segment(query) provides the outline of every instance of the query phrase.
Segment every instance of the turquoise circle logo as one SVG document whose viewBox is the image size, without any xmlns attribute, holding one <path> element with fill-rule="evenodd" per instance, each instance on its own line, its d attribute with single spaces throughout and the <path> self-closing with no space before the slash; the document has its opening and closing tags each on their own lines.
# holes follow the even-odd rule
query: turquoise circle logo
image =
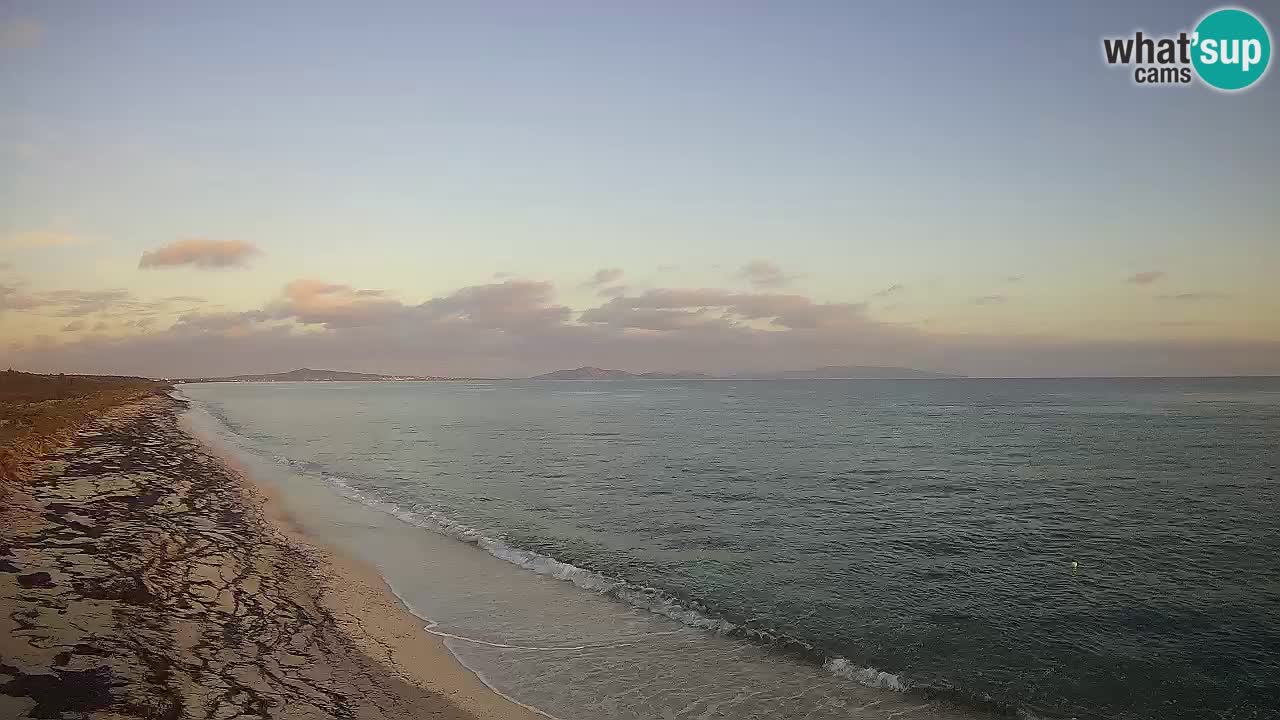
<svg viewBox="0 0 1280 720">
<path fill-rule="evenodd" d="M 1216 10 L 1203 18 L 1195 29 L 1192 40 L 1194 48 L 1192 62 L 1200 78 L 1211 87 L 1225 91 L 1243 90 L 1257 82 L 1266 73 L 1271 53 L 1271 40 L 1266 26 L 1252 14 L 1244 10 L 1233 8 Z"/>
</svg>

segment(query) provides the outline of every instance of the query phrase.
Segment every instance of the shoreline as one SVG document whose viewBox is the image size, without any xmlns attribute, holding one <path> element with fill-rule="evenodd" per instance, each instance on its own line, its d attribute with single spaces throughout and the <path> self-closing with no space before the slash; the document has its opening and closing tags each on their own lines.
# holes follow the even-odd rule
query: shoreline
<svg viewBox="0 0 1280 720">
<path fill-rule="evenodd" d="M 193 433 L 183 417 L 187 404 L 159 393 L 96 412 L 66 445 L 30 460 L 0 515 L 0 717 L 129 717 L 434 718 L 438 720 L 530 720 L 548 717 L 497 694 L 457 660 L 440 639 L 429 634 L 376 571 L 303 533 L 268 486 L 240 470 L 234 460 Z"/>
<path fill-rule="evenodd" d="M 231 454 L 233 463 L 248 467 L 247 476 L 268 489 L 300 522 L 302 534 L 356 558 L 358 564 L 375 569 L 379 579 L 426 633 L 436 637 L 437 620 L 451 630 L 439 636 L 459 640 L 454 657 L 494 693 L 528 708 L 492 686 L 487 676 L 561 717 L 609 717 L 624 711 L 576 688 L 558 689 L 543 677 L 588 677 L 596 671 L 591 662 L 551 661 L 540 655 L 516 661 L 486 657 L 480 647 L 532 651 L 633 646 L 636 636 L 654 637 L 640 673 L 623 663 L 614 686 L 602 689 L 621 696 L 667 674 L 672 665 L 660 656 L 677 657 L 694 646 L 711 658 L 733 658 L 732 669 L 721 674 L 723 682 L 675 683 L 671 692 L 683 699 L 643 704 L 657 718 L 664 710 L 696 703 L 711 706 L 721 693 L 734 692 L 745 672 L 765 683 L 787 683 L 795 689 L 760 701 L 765 716 L 793 710 L 788 703 L 800 693 L 829 692 L 834 702 L 858 708 L 869 717 L 941 719 L 988 717 L 989 706 L 968 707 L 926 689 L 903 688 L 899 676 L 833 658 L 780 649 L 779 643 L 734 634 L 667 607 L 603 593 L 580 577 L 591 573 L 551 557 L 514 549 L 463 526 L 464 534 L 455 533 L 447 518 L 441 528 L 393 505 L 364 496 L 339 479 L 349 495 L 303 471 L 296 471 L 267 448 L 237 442 L 238 430 L 216 412 L 200 412 L 201 403 L 193 400 L 196 410 L 189 417 L 199 437 Z M 430 587 L 440 581 L 470 597 L 502 614 L 493 618 L 458 609 L 455 595 L 437 593 Z M 503 549 L 540 558 L 538 567 L 514 560 Z M 532 627 L 537 640 L 507 639 L 524 635 Z M 601 682 L 588 678 L 582 685 L 598 689 Z M 533 706 L 540 717 L 555 717 Z M 505 597 L 518 597 L 522 600 L 507 604 Z"/>
<path fill-rule="evenodd" d="M 242 483 L 244 492 L 257 503 L 263 520 L 292 544 L 311 554 L 318 562 L 313 571 L 319 581 L 322 602 L 334 614 L 343 633 L 368 655 L 385 665 L 386 669 L 407 682 L 446 697 L 481 720 L 559 720 L 552 716 L 513 699 L 487 684 L 448 649 L 441 638 L 425 630 L 433 621 L 414 612 L 376 569 L 307 532 L 288 510 L 280 492 L 247 470 L 230 449 L 198 432 L 184 416 L 177 419 L 179 428 L 220 461 Z"/>
</svg>

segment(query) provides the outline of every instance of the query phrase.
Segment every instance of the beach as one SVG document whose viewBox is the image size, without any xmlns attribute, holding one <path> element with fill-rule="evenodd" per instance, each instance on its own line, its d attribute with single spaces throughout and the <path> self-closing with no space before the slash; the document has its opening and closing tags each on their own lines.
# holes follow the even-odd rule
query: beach
<svg viewBox="0 0 1280 720">
<path fill-rule="evenodd" d="M 45 376 L 49 387 L 15 407 L 0 391 L 0 717 L 359 717 L 658 720 L 671 717 L 907 720 L 1237 718 L 1273 716 L 1275 595 L 1259 578 L 1271 577 L 1277 380 L 1186 380 L 699 383 L 283 383 L 164 385 L 136 379 L 98 387 L 87 380 Z M 1197 445 L 1202 429 L 1226 422 L 1238 429 L 1227 447 Z M 758 427 L 760 410 L 791 420 L 786 434 Z M 1137 433 L 1150 440 L 1141 454 L 1128 452 Z"/>
<path fill-rule="evenodd" d="M 496 694 L 455 660 L 439 639 L 421 631 L 425 623 L 402 606 L 375 571 L 302 535 L 269 493 L 193 437 L 182 425 L 183 404 L 158 391 L 96 412 L 73 433 L 22 465 L 19 477 L 6 479 L 0 526 L 0 717 L 79 717 L 226 718 L 236 717 L 467 718 L 509 720 L 543 717 Z"/>
</svg>

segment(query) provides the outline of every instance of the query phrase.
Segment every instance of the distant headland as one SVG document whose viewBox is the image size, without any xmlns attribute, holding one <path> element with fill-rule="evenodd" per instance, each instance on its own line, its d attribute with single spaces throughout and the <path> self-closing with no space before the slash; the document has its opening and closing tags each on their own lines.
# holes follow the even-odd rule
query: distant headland
<svg viewBox="0 0 1280 720">
<path fill-rule="evenodd" d="M 342 371 L 303 368 L 286 372 L 215 377 L 183 378 L 173 380 L 180 383 L 221 382 L 349 382 L 358 381 L 363 382 L 444 380 L 449 378 L 430 376 L 372 374 Z"/>
<path fill-rule="evenodd" d="M 852 366 L 827 366 L 806 370 L 788 370 L 772 372 L 750 372 L 719 374 L 686 371 L 668 372 L 634 372 L 588 366 L 559 370 L 526 378 L 488 378 L 423 375 L 395 375 L 303 368 L 286 372 L 213 377 L 176 378 L 171 381 L 181 383 L 242 382 L 353 382 L 437 381 L 524 379 L 540 381 L 615 381 L 638 380 L 719 380 L 726 379 L 749 380 L 868 379 L 939 379 L 965 377 L 909 368 L 878 366 Z"/>
</svg>

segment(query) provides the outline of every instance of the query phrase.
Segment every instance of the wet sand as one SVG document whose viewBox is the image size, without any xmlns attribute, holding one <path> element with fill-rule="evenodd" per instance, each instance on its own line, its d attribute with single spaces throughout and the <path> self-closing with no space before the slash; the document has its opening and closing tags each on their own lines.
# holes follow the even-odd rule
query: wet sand
<svg viewBox="0 0 1280 720">
<path fill-rule="evenodd" d="M 179 402 L 155 395 L 102 413 L 67 445 L 32 462 L 0 506 L 0 717 L 295 718 L 411 718 L 524 720 L 545 717 L 492 693 L 402 606 L 376 572 L 304 537 L 268 494 L 195 439 L 181 426 Z"/>
</svg>

